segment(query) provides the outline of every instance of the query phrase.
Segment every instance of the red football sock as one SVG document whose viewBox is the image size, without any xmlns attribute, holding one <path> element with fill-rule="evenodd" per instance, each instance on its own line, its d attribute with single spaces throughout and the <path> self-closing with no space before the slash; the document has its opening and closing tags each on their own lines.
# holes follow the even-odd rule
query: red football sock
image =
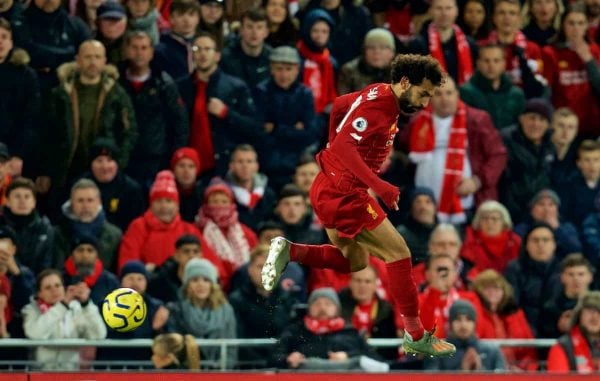
<svg viewBox="0 0 600 381">
<path fill-rule="evenodd" d="M 310 267 L 325 269 L 331 269 L 341 273 L 351 273 L 350 262 L 346 259 L 338 248 L 332 245 L 310 245 L 291 243 L 290 258 L 291 260 Z"/>
<path fill-rule="evenodd" d="M 404 322 L 405 329 L 415 341 L 421 339 L 424 333 L 424 329 L 419 314 L 419 303 L 417 289 L 412 276 L 412 272 L 411 257 L 386 264 L 389 277 L 391 281 L 389 285 L 391 296 L 396 303 L 401 314 Z"/>
</svg>

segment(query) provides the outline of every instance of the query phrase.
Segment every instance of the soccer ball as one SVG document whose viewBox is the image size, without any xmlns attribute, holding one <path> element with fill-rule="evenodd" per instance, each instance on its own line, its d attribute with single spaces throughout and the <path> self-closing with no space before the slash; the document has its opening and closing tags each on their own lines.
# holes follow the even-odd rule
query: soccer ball
<svg viewBox="0 0 600 381">
<path fill-rule="evenodd" d="M 147 308 L 143 298 L 139 293 L 132 289 L 128 288 L 120 288 L 113 291 L 106 296 L 102 305 L 102 312 L 103 318 L 107 325 L 112 329 L 119 332 L 128 332 L 140 327 L 146 318 L 147 312 Z"/>
</svg>

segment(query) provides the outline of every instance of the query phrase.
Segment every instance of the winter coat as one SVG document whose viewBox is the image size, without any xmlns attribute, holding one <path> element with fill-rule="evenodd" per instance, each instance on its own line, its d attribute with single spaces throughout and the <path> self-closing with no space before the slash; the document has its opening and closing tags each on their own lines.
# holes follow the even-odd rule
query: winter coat
<svg viewBox="0 0 600 381">
<path fill-rule="evenodd" d="M 470 347 L 474 348 L 479 355 L 481 360 L 482 371 L 506 371 L 506 361 L 499 347 L 495 344 L 489 343 L 485 343 L 477 339 L 478 338 L 474 336 L 467 340 L 463 340 L 453 337 L 449 337 L 448 341 L 456 346 L 456 355 L 445 357 L 425 357 L 425 370 L 450 371 L 460 371 L 463 358 Z"/>
<path fill-rule="evenodd" d="M 576 353 L 576 345 L 572 334 L 573 329 L 560 337 L 555 344 L 551 347 L 546 361 L 548 365 L 547 369 L 549 373 L 566 373 L 568 372 L 582 374 L 588 374 L 591 372 L 597 374 L 600 368 L 598 365 L 598 357 L 597 350 L 595 350 L 586 335 L 582 331 L 581 335 L 586 342 L 581 345 L 583 347 L 587 345 L 590 357 L 594 363 L 592 372 L 587 365 L 587 360 L 582 353 Z M 576 326 L 581 332 L 581 326 Z M 578 367 L 589 368 L 584 370 Z"/>
<path fill-rule="evenodd" d="M 64 184 L 79 143 L 80 125 L 76 83 L 79 76 L 76 63 L 68 63 L 61 66 L 57 71 L 62 84 L 52 90 L 46 112 L 49 125 L 44 138 L 45 148 L 44 156 L 45 174 L 49 174 L 53 179 L 53 183 L 59 186 Z M 94 127 L 96 138 L 101 137 L 113 140 L 116 145 L 120 147 L 120 156 L 116 158 L 121 168 L 125 168 L 138 136 L 134 110 L 130 98 L 118 83 L 118 72 L 114 66 L 107 64 L 101 79 L 102 87 L 98 101 Z M 92 162 L 89 157 L 87 162 Z"/>
<path fill-rule="evenodd" d="M 395 322 L 394 307 L 388 302 L 375 295 L 377 306 L 370 337 L 373 338 L 393 338 L 397 337 L 396 327 Z M 345 288 L 338 293 L 341 304 L 341 316 L 345 319 L 347 323 L 352 324 L 352 319 L 357 303 L 353 297 L 349 288 Z M 380 356 L 388 360 L 396 360 L 398 357 L 398 349 L 394 347 L 389 348 L 381 348 L 375 349 Z"/>
<path fill-rule="evenodd" d="M 460 88 L 460 98 L 467 104 L 473 107 L 484 110 L 489 113 L 495 126 L 499 131 L 518 122 L 518 117 L 525 107 L 525 96 L 522 89 L 513 84 L 510 78 L 507 74 L 502 74 L 500 82 L 500 86 L 497 90 L 492 87 L 491 82 L 478 71 Z"/>
<path fill-rule="evenodd" d="M 106 328 L 98 308 L 91 300 L 83 306 L 76 300 L 70 302 L 68 306 L 59 301 L 45 313 L 41 313 L 36 300 L 34 300 L 22 309 L 24 320 L 24 328 L 26 336 L 31 339 L 46 340 L 68 339 L 79 338 L 95 340 L 105 339 L 107 333 Z M 41 346 L 36 349 L 35 358 L 43 370 L 78 370 L 80 358 L 79 349 L 61 348 L 49 348 Z"/>
<path fill-rule="evenodd" d="M 582 233 L 584 244 L 585 255 L 591 262 L 596 264 L 600 263 L 600 212 L 597 212 L 587 217 L 582 226 Z"/>
<path fill-rule="evenodd" d="M 596 211 L 596 200 L 600 199 L 600 181 L 597 181 L 593 188 L 589 187 L 581 172 L 577 171 L 568 179 L 557 188 L 555 188 L 560 198 L 561 203 L 560 208 L 561 215 L 568 221 L 580 229 L 584 221 L 588 216 Z"/>
<path fill-rule="evenodd" d="M 179 264 L 171 256 L 160 266 L 153 272 L 148 275 L 148 285 L 146 293 L 151 296 L 165 303 L 174 302 L 179 299 L 179 291 L 182 286 L 182 281 L 178 275 Z"/>
<path fill-rule="evenodd" d="M 336 90 L 337 89 L 338 96 L 361 90 L 370 84 L 379 83 L 390 83 L 390 67 L 381 69 L 369 66 L 366 62 L 363 55 L 361 55 L 343 65 L 338 73 Z"/>
<path fill-rule="evenodd" d="M 325 233 L 322 227 L 317 227 L 313 225 L 313 219 L 312 212 L 310 212 L 294 226 L 286 223 L 277 215 L 273 217 L 274 221 L 282 223 L 286 238 L 293 242 L 308 244 L 322 244 L 326 242 Z"/>
<path fill-rule="evenodd" d="M 265 136 L 263 142 L 259 147 L 260 151 L 261 171 L 267 175 L 275 188 L 279 188 L 291 181 L 298 161 L 307 148 L 318 144 L 322 135 L 314 109 L 314 102 L 311 90 L 297 80 L 289 89 L 284 89 L 277 86 L 273 79 L 270 78 L 259 84 L 256 90 L 256 105 L 264 123 L 274 123 L 274 130 Z M 298 130 L 295 126 L 299 121 L 304 127 Z"/>
<path fill-rule="evenodd" d="M 52 267 L 53 252 L 55 243 L 55 232 L 53 227 L 47 217 L 41 216 L 35 210 L 28 216 L 16 216 L 9 211 L 5 206 L 2 216 L 0 216 L 0 226 L 9 226 L 16 234 L 16 245 L 18 249 L 16 256 L 17 260 L 37 274 L 44 269 Z"/>
<path fill-rule="evenodd" d="M 461 248 L 461 257 L 473 265 L 469 272 L 469 279 L 473 279 L 479 272 L 492 268 L 502 274 L 510 261 L 518 257 L 519 251 L 521 244 L 521 237 L 512 231 L 508 231 L 508 236 L 501 257 L 498 257 L 487 248 L 484 242 L 476 231 L 472 227 L 467 226 L 465 232 L 465 236 L 463 244 Z"/>
<path fill-rule="evenodd" d="M 276 196 L 274 191 L 269 185 L 269 179 L 263 174 L 259 173 L 255 175 L 256 176 L 252 186 L 257 187 L 258 183 L 265 189 L 260 200 L 252 207 L 249 206 L 248 200 L 241 200 L 236 190 L 237 184 L 230 171 L 224 179 L 233 190 L 236 200 L 237 208 L 240 222 L 246 225 L 255 231 L 258 231 L 258 225 L 267 220 L 270 215 L 271 215 L 276 203 Z"/>
<path fill-rule="evenodd" d="M 14 49 L 0 66 L 0 141 L 6 144 L 11 155 L 24 159 L 24 165 L 28 167 L 36 165 L 29 162 L 32 158 L 38 143 L 38 138 L 40 103 L 40 92 L 37 74 L 28 64 L 30 60 L 29 56 L 23 49 Z"/>
<path fill-rule="evenodd" d="M 565 311 L 574 309 L 579 298 L 568 298 L 565 294 L 563 289 L 553 297 L 549 299 L 544 303 L 542 311 L 540 315 L 539 330 L 539 336 L 545 338 L 559 338 L 564 333 L 559 331 L 558 324 L 560 317 Z"/>
<path fill-rule="evenodd" d="M 428 244 L 431 233 L 436 225 L 425 225 L 416 221 L 410 214 L 405 224 L 395 227 L 404 239 L 411 253 L 411 257 L 414 265 L 415 264 L 426 261 L 428 254 Z"/>
<path fill-rule="evenodd" d="M 508 154 L 508 161 L 500 183 L 500 201 L 507 207 L 514 222 L 520 222 L 525 218 L 527 205 L 536 193 L 550 185 L 549 173 L 554 156 L 554 147 L 550 140 L 550 130 L 544 135 L 541 145 L 536 146 L 526 138 L 519 124 L 503 130 L 502 135 Z"/>
<path fill-rule="evenodd" d="M 298 301 L 291 294 L 278 287 L 266 297 L 258 293 L 255 285 L 248 283 L 230 293 L 229 301 L 235 311 L 237 324 L 237 338 L 262 338 L 279 337 L 288 324 L 291 317 L 293 305 Z M 256 366 L 266 367 L 273 353 L 273 347 L 242 347 L 239 351 L 239 360 L 251 362 Z"/>
<path fill-rule="evenodd" d="M 120 287 L 120 282 L 114 274 L 104 269 L 103 269 L 93 285 L 89 287 L 91 288 L 90 299 L 91 301 L 98 306 L 102 306 L 104 299 L 108 293 Z M 82 280 L 72 277 L 68 273 L 64 272 L 63 276 L 64 280 L 64 284 L 67 286 L 75 283 L 76 280 L 78 282 Z"/>
<path fill-rule="evenodd" d="M 11 294 L 9 298 L 10 306 L 12 309 L 12 319 L 7 326 L 7 329 L 12 338 L 24 338 L 22 313 L 21 312 L 24 306 L 29 303 L 35 291 L 35 277 L 31 270 L 25 266 L 19 265 L 20 274 L 16 275 L 9 273 L 6 274 L 11 285 Z M 13 347 L 10 351 L 14 351 Z"/>
<path fill-rule="evenodd" d="M 207 184 L 201 179 L 196 182 L 196 183 L 193 189 L 185 191 L 178 187 L 179 196 L 180 212 L 181 218 L 185 221 L 190 223 L 194 223 L 200 207 L 204 198 L 204 192 L 206 188 Z"/>
<path fill-rule="evenodd" d="M 216 175 L 224 176 L 228 170 L 230 154 L 238 144 L 246 143 L 257 146 L 262 137 L 263 125 L 256 118 L 256 108 L 250 90 L 244 82 L 217 69 L 210 77 L 206 91 L 206 99 L 213 97 L 220 99 L 227 105 L 227 111 L 225 117 L 221 119 L 211 114 L 209 116 L 210 125 L 216 164 Z M 179 89 L 190 117 L 190 126 L 193 126 L 196 89 L 193 78 L 187 77 L 178 82 Z"/>
<path fill-rule="evenodd" d="M 270 63 L 269 59 L 272 49 L 269 45 L 264 44 L 261 53 L 256 57 L 248 56 L 242 49 L 240 40 L 236 39 L 235 41 L 224 48 L 221 54 L 221 59 L 219 64 L 223 72 L 242 80 L 252 89 L 258 84 L 270 77 Z"/>
<path fill-rule="evenodd" d="M 58 84 L 57 77 L 57 69 L 61 64 L 71 61 L 75 58 L 80 44 L 91 37 L 90 30 L 80 18 L 69 15 L 64 7 L 60 7 L 50 14 L 42 11 L 37 5 L 33 4 L 24 11 L 24 25 L 19 31 L 17 41 L 20 47 L 24 48 L 31 57 L 31 67 L 38 71 L 42 95 L 46 94 L 49 90 Z"/>
<path fill-rule="evenodd" d="M 509 263 L 504 274 L 505 278 L 513 287 L 516 303 L 523 309 L 533 333 L 536 337 L 540 337 L 539 332 L 540 317 L 543 305 L 555 295 L 560 284 L 559 276 L 558 263 L 557 259 L 552 259 L 549 263 L 537 262 L 530 258 L 523 247 L 519 257 Z"/>
<path fill-rule="evenodd" d="M 559 227 L 553 230 L 556 244 L 556 250 L 555 255 L 559 260 L 567 256 L 568 254 L 582 251 L 582 245 L 577 230 L 573 224 L 561 221 Z M 525 221 L 515 226 L 514 230 L 521 238 L 525 238 L 526 235 L 533 223 L 533 219 L 529 216 Z"/>
<path fill-rule="evenodd" d="M 167 167 L 172 154 L 177 149 L 186 145 L 188 141 L 189 129 L 188 117 L 176 85 L 170 75 L 159 69 L 156 64 L 151 66 L 152 70 L 150 76 L 139 92 L 135 90 L 126 75 L 126 67 L 122 68 L 119 82 L 131 99 L 135 112 L 139 136 L 137 141 L 132 150 L 130 164 L 127 172 L 139 181 L 146 178 L 153 178 L 158 171 Z M 151 173 L 144 173 L 144 168 L 151 166 L 156 170 Z"/>
<path fill-rule="evenodd" d="M 172 33 L 161 34 L 160 42 L 155 49 L 154 61 L 160 69 L 166 72 L 172 77 L 175 82 L 182 80 L 187 80 L 190 74 L 193 70 L 192 52 L 191 47 L 192 41 L 187 42 L 184 38 Z"/>
<path fill-rule="evenodd" d="M 121 231 L 125 231 L 132 220 L 143 214 L 146 209 L 146 201 L 141 186 L 135 180 L 119 171 L 111 182 L 105 183 L 101 183 L 95 178 L 91 172 L 86 173 L 82 176 L 91 180 L 99 187 L 102 202 L 102 206 L 108 222 L 118 227 Z"/>
</svg>

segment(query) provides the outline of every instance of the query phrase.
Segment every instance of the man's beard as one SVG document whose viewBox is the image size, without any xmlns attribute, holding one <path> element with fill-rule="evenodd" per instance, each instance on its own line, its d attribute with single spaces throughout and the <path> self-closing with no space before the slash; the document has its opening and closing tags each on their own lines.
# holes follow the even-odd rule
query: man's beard
<svg viewBox="0 0 600 381">
<path fill-rule="evenodd" d="M 92 263 L 76 263 L 75 265 L 77 272 L 78 275 L 83 276 L 88 276 L 93 274 L 94 273 L 95 265 Z"/>
<path fill-rule="evenodd" d="M 403 114 L 408 115 L 412 114 L 422 109 L 423 107 L 422 106 L 413 104 L 410 99 L 411 91 L 413 89 L 409 89 L 409 90 L 404 92 L 398 99 L 398 105 L 400 109 L 400 110 Z"/>
</svg>

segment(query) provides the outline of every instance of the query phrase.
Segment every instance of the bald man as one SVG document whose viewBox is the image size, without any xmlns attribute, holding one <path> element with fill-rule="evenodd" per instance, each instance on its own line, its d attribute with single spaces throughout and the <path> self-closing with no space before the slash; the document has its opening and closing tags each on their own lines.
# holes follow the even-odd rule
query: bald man
<svg viewBox="0 0 600 381">
<path fill-rule="evenodd" d="M 49 126 L 45 130 L 46 135 L 42 141 L 42 172 L 45 176 L 38 179 L 38 185 L 42 191 L 47 190 L 51 184 L 57 192 L 88 169 L 91 161 L 90 149 L 95 140 L 100 137 L 108 138 L 121 148 L 121 154 L 117 159 L 121 168 L 126 166 L 132 148 L 137 138 L 136 121 L 131 101 L 124 89 L 117 83 L 118 73 L 114 66 L 106 64 L 106 49 L 100 42 L 95 40 L 86 40 L 79 47 L 75 61 L 61 65 L 58 70 L 60 84 L 52 90 L 45 115 Z"/>
</svg>

